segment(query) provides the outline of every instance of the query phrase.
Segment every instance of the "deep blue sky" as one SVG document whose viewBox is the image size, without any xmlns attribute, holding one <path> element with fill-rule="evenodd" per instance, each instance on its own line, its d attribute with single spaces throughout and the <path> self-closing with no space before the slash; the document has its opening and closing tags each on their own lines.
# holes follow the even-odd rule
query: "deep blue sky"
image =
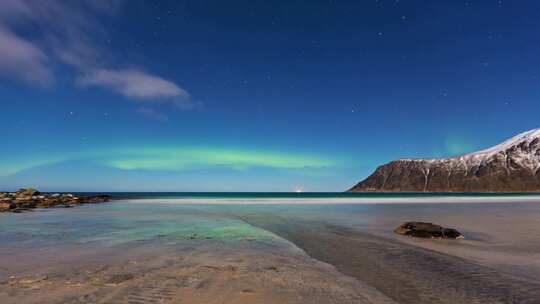
<svg viewBox="0 0 540 304">
<path fill-rule="evenodd" d="M 456 155 L 487 147 L 525 130 L 539 127 L 540 7 L 539 1 L 327 1 L 66 1 L 25 1 L 7 0 L 0 3 L 0 96 L 1 110 L 0 189 L 33 186 L 43 190 L 206 191 L 342 191 L 369 174 L 380 164 L 399 157 L 435 157 Z"/>
</svg>

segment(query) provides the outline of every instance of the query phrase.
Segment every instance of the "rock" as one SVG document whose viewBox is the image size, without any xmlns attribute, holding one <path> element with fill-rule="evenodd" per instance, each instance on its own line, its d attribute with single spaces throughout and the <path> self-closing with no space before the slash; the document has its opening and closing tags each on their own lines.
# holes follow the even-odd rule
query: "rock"
<svg viewBox="0 0 540 304">
<path fill-rule="evenodd" d="M 17 206 L 9 201 L 3 201 L 1 202 L 0 203 L 0 212 L 8 211 L 15 208 Z"/>
<path fill-rule="evenodd" d="M 460 232 L 455 229 L 451 228 L 444 228 L 443 231 L 443 236 L 444 238 L 455 239 L 464 239 L 464 237 Z"/>
<path fill-rule="evenodd" d="M 59 193 L 51 194 L 43 194 L 36 190 L 31 188 L 26 189 L 20 189 L 19 191 L 12 193 L 0 192 L 0 212 L 9 212 L 18 213 L 36 208 L 68 207 L 71 207 L 75 205 L 91 203 L 100 203 L 107 202 L 112 198 L 107 195 L 96 195 L 92 196 L 78 197 L 71 193 L 57 194 Z"/>
<path fill-rule="evenodd" d="M 21 189 L 16 192 L 16 196 L 29 197 L 35 196 L 40 194 L 40 192 L 35 189 L 31 188 L 29 188 L 23 189 L 25 188 Z"/>
<path fill-rule="evenodd" d="M 33 200 L 29 199 L 17 199 L 15 203 L 17 208 L 27 209 L 36 208 L 38 205 L 38 201 Z"/>
<path fill-rule="evenodd" d="M 454 229 L 450 228 L 446 228 L 432 223 L 422 222 L 406 222 L 394 230 L 395 234 L 405 235 L 414 237 L 425 238 L 431 238 L 454 239 L 463 239 L 464 237 L 461 233 Z"/>
</svg>

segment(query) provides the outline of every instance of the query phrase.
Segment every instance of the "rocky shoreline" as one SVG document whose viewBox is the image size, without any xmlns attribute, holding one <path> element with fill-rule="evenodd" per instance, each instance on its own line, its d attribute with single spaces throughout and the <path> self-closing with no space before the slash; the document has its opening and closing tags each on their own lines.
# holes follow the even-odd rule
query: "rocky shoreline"
<svg viewBox="0 0 540 304">
<path fill-rule="evenodd" d="M 12 212 L 17 213 L 25 211 L 29 211 L 36 208 L 46 208 L 61 207 L 68 208 L 83 204 L 100 203 L 107 202 L 112 198 L 107 195 L 77 196 L 71 193 L 43 193 L 31 188 L 26 189 L 21 189 L 15 192 L 0 192 L 0 212 Z"/>
</svg>

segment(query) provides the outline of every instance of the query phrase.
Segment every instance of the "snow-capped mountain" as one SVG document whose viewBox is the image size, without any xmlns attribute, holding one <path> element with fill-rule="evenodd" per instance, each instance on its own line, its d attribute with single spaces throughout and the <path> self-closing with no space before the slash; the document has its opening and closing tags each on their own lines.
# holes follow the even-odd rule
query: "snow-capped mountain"
<svg viewBox="0 0 540 304">
<path fill-rule="evenodd" d="M 447 158 L 417 159 L 399 159 L 378 167 L 374 173 L 347 191 L 354 192 L 460 192 L 525 192 L 540 191 L 540 128 L 522 133 L 488 149 L 460 156 Z"/>
</svg>

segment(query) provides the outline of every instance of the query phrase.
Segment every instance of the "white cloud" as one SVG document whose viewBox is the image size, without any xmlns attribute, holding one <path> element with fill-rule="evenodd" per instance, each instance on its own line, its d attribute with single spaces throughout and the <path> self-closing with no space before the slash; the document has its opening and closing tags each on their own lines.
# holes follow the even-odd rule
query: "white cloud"
<svg viewBox="0 0 540 304">
<path fill-rule="evenodd" d="M 48 65 L 49 59 L 45 53 L 41 49 L 31 42 L 20 37 L 6 29 L 0 26 L 0 73 L 4 74 L 7 78 L 16 78 L 31 83 L 41 85 L 47 85 L 53 83 L 53 75 L 51 70 Z"/>
<path fill-rule="evenodd" d="M 130 69 L 122 70 L 99 69 L 89 72 L 78 79 L 78 84 L 82 86 L 98 86 L 110 89 L 129 98 L 142 99 L 183 99 L 185 100 L 189 98 L 189 94 L 174 83 L 168 80 L 137 70 Z"/>
<path fill-rule="evenodd" d="M 0 6 L 0 73 L 5 76 L 40 85 L 51 84 L 54 80 L 52 65 L 73 69 L 77 74 L 76 83 L 80 86 L 97 86 L 108 89 L 131 99 L 150 101 L 167 102 L 182 108 L 189 108 L 191 104 L 188 93 L 172 81 L 144 71 L 139 68 L 129 69 L 116 66 L 121 59 L 114 57 L 114 50 L 94 42 L 107 37 L 106 28 L 99 21 L 101 17 L 111 17 L 118 9 L 120 1 L 100 1 L 92 0 L 71 2 L 52 0 L 44 1 L 22 0 L 3 0 Z M 20 33 L 19 29 L 31 27 L 37 28 L 30 40 Z M 115 62 L 113 69 L 110 63 Z M 125 65 L 133 66 L 130 62 Z"/>
</svg>

